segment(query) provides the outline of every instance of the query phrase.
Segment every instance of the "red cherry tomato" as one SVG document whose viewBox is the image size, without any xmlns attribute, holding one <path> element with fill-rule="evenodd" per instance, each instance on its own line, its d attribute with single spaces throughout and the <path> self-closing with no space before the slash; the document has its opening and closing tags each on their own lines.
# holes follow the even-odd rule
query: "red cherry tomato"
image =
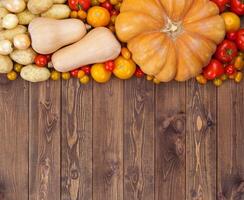
<svg viewBox="0 0 244 200">
<path fill-rule="evenodd" d="M 230 0 L 231 11 L 235 13 L 240 16 L 244 15 L 244 1 L 242 0 Z"/>
<path fill-rule="evenodd" d="M 107 0 L 100 5 L 105 8 L 110 12 L 113 8 L 113 5 Z"/>
<path fill-rule="evenodd" d="M 237 45 L 233 42 L 229 40 L 224 40 L 217 48 L 215 55 L 215 59 L 216 58 L 220 61 L 224 63 L 228 63 L 232 61 L 238 54 L 238 52 Z"/>
<path fill-rule="evenodd" d="M 217 5 L 219 8 L 220 12 L 222 12 L 226 10 L 227 6 L 230 2 L 230 0 L 210 0 L 212 1 L 217 4 Z"/>
<path fill-rule="evenodd" d="M 212 59 L 208 65 L 203 69 L 203 73 L 204 77 L 208 80 L 214 80 L 214 79 L 219 77 L 224 74 L 225 70 L 224 71 L 224 67 L 222 63 L 215 59 Z"/>
<path fill-rule="evenodd" d="M 109 61 L 105 62 L 105 69 L 108 71 L 113 72 L 114 68 L 115 68 L 115 64 L 114 61 L 110 60 L 112 61 Z"/>
<path fill-rule="evenodd" d="M 48 57 L 47 58 L 48 62 L 52 61 L 51 60 L 51 56 L 53 55 L 49 54 L 48 54 L 44 56 Z"/>
<path fill-rule="evenodd" d="M 80 69 L 84 71 L 86 75 L 89 75 L 90 73 L 91 67 L 89 66 L 84 66 L 80 68 Z"/>
<path fill-rule="evenodd" d="M 78 77 L 79 69 L 74 69 L 76 70 L 72 70 L 70 73 L 72 77 L 77 78 Z"/>
<path fill-rule="evenodd" d="M 119 11 L 115 9 L 112 9 L 110 12 L 111 16 L 114 16 L 112 15 L 117 16 L 119 13 Z"/>
<path fill-rule="evenodd" d="M 138 67 L 137 68 L 134 75 L 139 78 L 142 78 L 144 76 L 144 72 Z"/>
<path fill-rule="evenodd" d="M 87 11 L 89 9 L 91 5 L 91 0 L 68 0 L 68 4 L 71 9 L 72 10 L 76 11 L 81 10 Z"/>
<path fill-rule="evenodd" d="M 240 49 L 238 50 L 244 51 L 244 29 L 240 29 L 237 33 L 236 43 L 238 48 Z"/>
<path fill-rule="evenodd" d="M 48 58 L 44 55 L 38 55 L 36 56 L 34 61 L 37 66 L 41 67 L 45 67 L 48 63 Z"/>
<path fill-rule="evenodd" d="M 228 75 L 232 75 L 236 73 L 236 69 L 234 65 L 230 64 L 231 65 L 227 65 L 225 68 L 225 74 Z"/>
<path fill-rule="evenodd" d="M 237 37 L 237 32 L 229 32 L 229 34 L 228 32 L 226 36 L 228 40 L 235 41 Z"/>
</svg>

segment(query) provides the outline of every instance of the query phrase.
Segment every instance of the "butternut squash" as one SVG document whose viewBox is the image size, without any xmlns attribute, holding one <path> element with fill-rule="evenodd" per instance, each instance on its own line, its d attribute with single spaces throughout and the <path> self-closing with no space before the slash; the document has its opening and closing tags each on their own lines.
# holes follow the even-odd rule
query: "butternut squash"
<svg viewBox="0 0 244 200">
<path fill-rule="evenodd" d="M 88 64 L 99 63 L 114 59 L 119 55 L 121 50 L 121 46 L 113 34 L 109 29 L 103 27 L 99 27 L 92 30 L 82 39 L 78 42 L 74 44 L 64 48 L 54 53 L 52 57 L 52 62 L 55 69 L 61 72 L 66 72 Z"/>
<path fill-rule="evenodd" d="M 35 18 L 30 24 L 28 29 L 31 36 L 32 42 L 32 46 L 35 51 L 41 54 L 49 54 L 54 52 L 62 47 L 78 41 L 86 34 L 86 28 L 84 24 L 81 20 L 75 19 L 55 20 L 57 19 L 42 18 L 38 17 L 40 18 Z"/>
</svg>

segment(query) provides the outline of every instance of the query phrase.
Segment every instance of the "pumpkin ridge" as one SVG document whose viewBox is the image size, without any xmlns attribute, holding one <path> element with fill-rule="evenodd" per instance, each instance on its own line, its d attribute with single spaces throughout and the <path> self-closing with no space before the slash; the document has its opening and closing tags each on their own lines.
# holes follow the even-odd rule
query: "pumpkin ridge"
<svg viewBox="0 0 244 200">
<path fill-rule="evenodd" d="M 169 39 L 167 35 L 166 35 L 163 41 L 159 42 L 162 43 L 166 41 L 167 43 L 162 46 L 165 46 L 166 50 L 166 58 L 167 58 L 169 51 L 169 43 L 170 37 Z M 155 76 L 163 69 L 165 64 L 166 64 L 167 60 L 168 59 L 165 59 L 163 64 L 162 64 L 160 69 L 156 70 L 158 71 L 151 74 L 148 75 L 153 75 Z M 144 66 L 147 66 L 150 61 L 151 63 L 151 60 L 155 58 L 156 54 L 155 54 L 150 58 L 152 59 L 148 60 Z M 157 51 L 160 50 L 160 47 L 158 47 Z"/>
<path fill-rule="evenodd" d="M 175 77 L 177 73 L 178 57 L 178 50 L 175 46 L 175 43 L 170 40 L 169 38 L 170 44 L 170 46 L 167 53 L 167 57 L 166 61 L 161 70 L 155 77 L 159 80 L 163 82 L 167 82 L 171 80 Z M 169 62 L 170 55 L 172 54 L 172 50 L 174 52 L 175 56 L 175 65 L 173 67 L 169 65 L 168 60 Z M 171 70 L 169 71 L 169 66 Z"/>
<path fill-rule="evenodd" d="M 184 54 L 187 50 L 190 54 L 191 51 L 191 57 L 192 59 L 190 60 L 195 60 L 199 61 L 202 66 L 202 61 L 201 61 L 198 59 L 197 58 L 196 54 L 193 53 L 195 52 L 191 50 L 185 41 L 182 41 L 181 37 L 180 39 L 179 37 L 177 42 L 180 43 L 181 43 L 182 49 L 184 49 L 183 52 L 184 50 Z M 196 76 L 197 75 L 201 73 L 201 70 L 197 70 L 197 66 L 196 65 L 192 66 L 191 65 L 187 65 L 185 69 L 187 69 L 188 73 L 189 71 L 188 76 L 190 75 L 189 74 Z M 186 77 L 182 79 L 185 80 L 190 79 L 188 78 L 190 77 Z M 181 63 L 179 62 L 179 65 L 183 63 Z M 179 69 L 181 67 L 178 67 L 178 68 Z M 186 58 L 185 62 L 187 60 Z"/>
<path fill-rule="evenodd" d="M 199 33 L 196 33 L 188 31 L 187 33 L 192 37 L 193 37 L 197 36 L 203 40 L 204 40 L 209 43 L 211 43 L 212 46 L 215 46 L 215 51 L 214 49 L 213 53 L 215 52 L 217 47 L 216 43 L 207 38 L 203 36 Z M 209 62 L 212 56 L 210 56 L 209 61 L 206 61 L 202 60 L 202 59 L 198 51 L 196 51 L 189 46 L 189 44 L 187 45 L 194 53 L 194 51 L 196 52 L 195 56 L 201 61 L 203 65 L 207 65 Z"/>
</svg>

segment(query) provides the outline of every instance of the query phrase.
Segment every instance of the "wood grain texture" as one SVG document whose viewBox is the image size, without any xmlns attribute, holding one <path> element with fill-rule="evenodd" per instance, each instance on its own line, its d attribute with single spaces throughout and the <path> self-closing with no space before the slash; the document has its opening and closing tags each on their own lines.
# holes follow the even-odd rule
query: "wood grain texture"
<svg viewBox="0 0 244 200">
<path fill-rule="evenodd" d="M 185 84 L 175 83 L 177 82 L 171 82 L 173 83 L 159 85 L 156 89 L 155 122 L 156 122 L 155 131 L 156 152 L 155 157 L 155 194 L 156 200 L 174 200 L 185 199 L 185 122 Z"/>
<path fill-rule="evenodd" d="M 108 83 L 103 85 L 95 83 L 93 87 L 93 200 L 99 200 L 103 199 L 110 200 L 123 200 L 123 112 L 124 108 L 123 95 L 123 82 L 117 79 L 113 79 Z"/>
<path fill-rule="evenodd" d="M 187 87 L 187 95 L 186 100 L 187 104 L 186 115 L 187 126 L 186 143 L 186 189 L 187 199 L 192 200 L 216 200 L 216 105 L 216 88 L 213 84 L 209 84 L 206 86 L 201 86 L 194 80 L 188 82 Z"/>
<path fill-rule="evenodd" d="M 16 81 L 12 82 L 7 81 L 6 78 L 1 75 L 0 78 L 0 142 L 0 200 L 11 200 L 15 199 L 22 200 L 28 200 L 28 96 L 29 84 L 20 79 Z"/>
<path fill-rule="evenodd" d="M 92 83 L 85 86 L 81 85 L 78 80 L 72 80 L 63 82 L 62 87 L 62 198 L 60 199 L 67 200 L 92 200 Z"/>
<path fill-rule="evenodd" d="M 29 116 L 31 121 L 29 125 L 30 140 L 29 147 L 30 151 L 29 156 L 29 196 L 30 200 L 56 200 L 60 199 L 60 131 L 61 107 L 60 100 L 61 82 L 48 81 L 44 83 L 34 84 L 30 84 L 29 103 Z"/>
<path fill-rule="evenodd" d="M 244 82 L 238 85 L 232 82 L 233 83 L 227 83 L 222 87 L 218 91 L 218 157 L 218 200 L 244 200 L 244 161 L 243 157 L 244 149 L 244 128 L 243 124 L 244 102 Z"/>
<path fill-rule="evenodd" d="M 147 80 L 143 79 L 133 79 L 125 82 L 124 99 L 124 169 L 124 199 L 129 200 L 154 200 L 154 95 L 154 84 L 148 84 Z"/>
</svg>

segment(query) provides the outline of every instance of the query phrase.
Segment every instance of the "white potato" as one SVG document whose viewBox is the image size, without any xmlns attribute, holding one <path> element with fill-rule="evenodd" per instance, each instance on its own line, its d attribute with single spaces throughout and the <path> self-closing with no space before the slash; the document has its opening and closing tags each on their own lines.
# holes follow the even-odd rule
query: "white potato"
<svg viewBox="0 0 244 200">
<path fill-rule="evenodd" d="M 22 12 L 17 14 L 17 16 L 19 20 L 19 24 L 24 25 L 28 25 L 34 18 L 38 17 L 38 15 L 32 14 L 27 8 L 26 10 Z"/>
<path fill-rule="evenodd" d="M 12 43 L 8 40 L 0 40 L 0 55 L 9 55 L 13 50 Z"/>
<path fill-rule="evenodd" d="M 32 48 L 29 48 L 25 50 L 15 50 L 10 54 L 10 58 L 11 57 L 13 61 L 22 65 L 28 65 L 34 63 L 34 60 L 36 56 L 36 54 Z"/>
<path fill-rule="evenodd" d="M 45 17 L 57 19 L 64 19 L 69 17 L 71 11 L 69 7 L 69 6 L 62 4 L 57 4 L 53 5 L 50 9 L 40 15 L 43 17 Z"/>
<path fill-rule="evenodd" d="M 29 10 L 34 14 L 39 14 L 48 10 L 53 4 L 53 0 L 29 0 L 27 5 Z"/>
<path fill-rule="evenodd" d="M 0 73 L 9 73 L 13 68 L 13 63 L 11 59 L 10 60 L 9 56 L 0 55 Z"/>
<path fill-rule="evenodd" d="M 49 70 L 46 68 L 39 67 L 35 65 L 29 65 L 24 67 L 23 67 L 21 71 L 20 75 L 23 79 L 28 81 L 31 82 L 40 82 L 48 80 L 50 76 L 51 75 Z"/>
<path fill-rule="evenodd" d="M 14 37 L 15 36 L 19 34 L 25 33 L 27 32 L 27 28 L 25 26 L 19 25 L 13 29 L 5 30 L 0 31 L 0 40 L 4 40 L 4 39 L 12 41 Z"/>
<path fill-rule="evenodd" d="M 3 28 L 2 24 L 2 20 L 8 13 L 9 15 L 9 12 L 6 8 L 2 7 L 0 7 L 0 32 Z"/>
<path fill-rule="evenodd" d="M 53 0 L 53 3 L 56 4 L 62 4 L 66 3 L 67 0 Z"/>
<path fill-rule="evenodd" d="M 2 27 L 6 29 L 11 29 L 15 28 L 18 24 L 19 21 L 17 16 L 14 14 L 7 14 L 2 20 Z"/>
<path fill-rule="evenodd" d="M 23 50 L 29 48 L 31 44 L 30 38 L 29 35 L 25 34 L 18 34 L 20 35 L 16 35 L 13 39 L 13 43 L 16 48 L 19 49 Z"/>
<path fill-rule="evenodd" d="M 9 12 L 6 8 L 0 7 L 0 19 L 3 19 L 8 13 L 9 15 Z"/>
<path fill-rule="evenodd" d="M 25 11 L 26 5 L 26 4 L 24 0 L 2 0 L 2 2 L 3 6 L 11 12 L 14 13 L 18 13 L 23 11 L 24 9 Z"/>
</svg>

